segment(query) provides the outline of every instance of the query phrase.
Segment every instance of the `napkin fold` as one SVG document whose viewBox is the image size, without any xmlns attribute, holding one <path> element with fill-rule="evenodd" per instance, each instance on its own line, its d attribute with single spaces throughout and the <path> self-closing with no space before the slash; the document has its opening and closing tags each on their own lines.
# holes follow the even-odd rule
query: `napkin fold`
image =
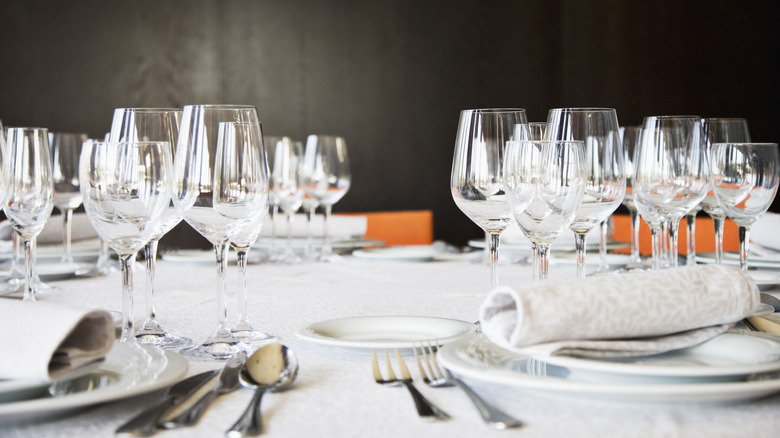
<svg viewBox="0 0 780 438">
<path fill-rule="evenodd" d="M 0 379 L 56 380 L 103 361 L 113 344 L 115 334 L 113 322 L 110 313 L 99 310 L 78 309 L 54 303 L 4 300 L 0 306 Z"/>
<path fill-rule="evenodd" d="M 508 287 L 500 287 L 488 294 L 479 311 L 483 333 L 492 341 L 500 346 L 526 354 L 537 356 L 564 354 L 593 357 L 612 357 L 654 354 L 699 344 L 726 331 L 736 322 L 752 314 L 759 304 L 759 290 L 750 276 L 735 267 L 722 265 L 700 265 L 661 270 L 589 277 L 578 281 L 550 281 L 515 290 Z"/>
<path fill-rule="evenodd" d="M 342 239 L 357 238 L 365 235 L 367 228 L 367 218 L 364 216 L 341 215 L 335 214 L 330 217 L 329 224 L 329 233 L 331 238 L 336 239 Z M 293 237 L 306 237 L 306 215 L 302 214 L 294 215 L 292 230 Z M 312 219 L 311 230 L 313 237 L 322 237 L 324 233 L 324 220 L 323 216 L 318 214 Z M 286 214 L 278 213 L 275 223 L 277 236 L 286 236 L 287 230 L 287 218 Z M 272 234 L 271 217 L 269 215 L 264 224 L 261 232 L 261 236 L 269 238 Z"/>
</svg>

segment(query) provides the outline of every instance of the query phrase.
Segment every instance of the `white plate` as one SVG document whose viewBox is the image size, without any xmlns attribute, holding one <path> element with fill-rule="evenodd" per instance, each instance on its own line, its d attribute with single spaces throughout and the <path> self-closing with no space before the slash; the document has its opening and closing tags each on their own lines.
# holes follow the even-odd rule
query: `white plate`
<svg viewBox="0 0 780 438">
<path fill-rule="evenodd" d="M 361 249 L 369 247 L 383 246 L 385 242 L 369 239 L 356 238 L 354 239 L 332 239 L 331 246 L 334 252 L 341 253 L 347 253 L 356 249 Z M 271 246 L 271 238 L 259 238 L 252 248 L 262 252 L 266 252 L 270 250 Z M 295 237 L 292 240 L 292 247 L 298 253 L 302 252 L 306 244 L 306 239 Z M 276 241 L 276 246 L 277 250 L 283 250 L 287 243 L 286 236 L 280 233 Z M 322 237 L 314 237 L 312 241 L 313 248 L 317 251 L 322 247 Z"/>
<path fill-rule="evenodd" d="M 415 316 L 367 316 L 365 317 L 352 317 L 329 320 L 315 323 L 298 330 L 295 334 L 303 339 L 313 342 L 333 346 L 369 349 L 402 348 L 412 348 L 416 345 L 427 342 L 438 342 L 441 346 L 474 331 L 474 325 L 464 321 L 443 318 Z"/>
<path fill-rule="evenodd" d="M 438 252 L 432 245 L 409 245 L 407 246 L 397 246 L 381 248 L 377 248 L 358 250 L 353 251 L 352 255 L 357 258 L 364 259 L 382 261 L 415 262 L 429 261 L 434 259 Z"/>
<path fill-rule="evenodd" d="M 498 347 L 482 335 L 472 335 L 455 341 L 442 348 L 437 355 L 439 363 L 454 373 L 464 377 L 519 389 L 518 397 L 530 390 L 536 390 L 549 395 L 580 396 L 586 399 L 596 399 L 621 402 L 676 403 L 718 403 L 753 399 L 780 391 L 780 377 L 776 372 L 755 376 L 743 381 L 693 383 L 681 381 L 673 383 L 629 383 L 622 381 L 609 383 L 584 381 L 571 373 L 568 368 L 541 363 L 527 356 L 517 354 Z"/>
<path fill-rule="evenodd" d="M 566 356 L 553 356 L 540 359 L 547 363 L 568 368 L 574 371 L 582 371 L 596 373 L 606 373 L 625 376 L 629 378 L 642 377 L 665 377 L 701 380 L 736 380 L 750 374 L 780 370 L 780 336 L 777 341 L 738 333 L 725 333 L 699 345 L 659 355 L 634 358 L 612 359 L 594 359 Z"/>
<path fill-rule="evenodd" d="M 43 282 L 66 279 L 74 276 L 76 272 L 81 271 L 88 270 L 94 267 L 94 264 L 90 263 L 85 263 L 65 264 L 58 261 L 42 262 L 39 261 L 35 267 L 35 272 Z M 0 270 L 0 276 L 7 276 L 10 272 L 10 266 L 4 266 L 2 270 Z M 19 267 L 23 270 L 23 265 Z"/>
<path fill-rule="evenodd" d="M 763 290 L 770 289 L 777 285 L 780 285 L 780 272 L 773 270 L 767 270 L 751 270 L 747 272 L 755 282 L 759 288 Z"/>
<path fill-rule="evenodd" d="M 0 403 L 0 419 L 17 419 L 50 414 L 55 412 L 66 411 L 115 400 L 126 398 L 159 389 L 173 384 L 186 373 L 189 364 L 181 355 L 151 346 L 116 342 L 106 358 L 105 362 L 94 371 L 78 378 L 51 386 L 61 389 L 68 382 L 75 385 L 87 380 L 101 380 L 101 385 L 93 390 L 5 403 Z"/>
<path fill-rule="evenodd" d="M 752 268 L 759 268 L 780 269 L 780 259 L 773 257 L 762 256 L 752 253 L 748 255 L 748 265 Z M 724 252 L 722 262 L 725 264 L 739 266 L 740 261 L 738 252 Z M 700 261 L 704 263 L 715 263 L 715 257 L 714 253 L 697 253 L 697 261 Z"/>
</svg>

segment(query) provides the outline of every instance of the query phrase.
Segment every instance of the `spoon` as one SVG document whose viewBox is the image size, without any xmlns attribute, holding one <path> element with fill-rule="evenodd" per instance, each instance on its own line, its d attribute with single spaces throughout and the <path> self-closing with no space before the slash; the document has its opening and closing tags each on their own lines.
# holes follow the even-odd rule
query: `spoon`
<svg viewBox="0 0 780 438">
<path fill-rule="evenodd" d="M 298 362 L 292 350 L 282 344 L 272 343 L 263 346 L 252 354 L 243 365 L 239 378 L 242 385 L 256 390 L 253 397 L 243 414 L 227 432 L 227 438 L 239 438 L 249 436 L 256 436 L 262 433 L 263 429 L 260 408 L 261 399 L 267 390 L 279 390 L 289 385 L 295 380 L 298 369 Z"/>
</svg>

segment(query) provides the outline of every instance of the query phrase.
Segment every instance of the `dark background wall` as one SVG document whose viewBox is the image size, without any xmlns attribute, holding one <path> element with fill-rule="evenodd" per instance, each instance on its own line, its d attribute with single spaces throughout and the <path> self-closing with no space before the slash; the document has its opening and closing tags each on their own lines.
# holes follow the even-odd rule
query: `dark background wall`
<svg viewBox="0 0 780 438">
<path fill-rule="evenodd" d="M 568 106 L 616 107 L 621 124 L 639 124 L 646 115 L 677 114 L 747 117 L 754 140 L 780 142 L 778 5 L 775 0 L 323 0 L 219 0 L 49 1 L 4 1 L 0 7 L 0 117 L 7 126 L 44 126 L 54 131 L 84 131 L 100 137 L 108 130 L 114 107 L 186 105 L 192 103 L 240 103 L 257 105 L 266 134 L 285 134 L 301 139 L 311 133 L 344 135 L 348 143 L 354 186 L 333 211 L 433 209 L 436 238 L 462 244 L 483 234 L 453 205 L 448 183 L 459 110 L 471 108 L 512 106 L 526 108 L 531 121 L 545 120 L 548 108 Z"/>
</svg>

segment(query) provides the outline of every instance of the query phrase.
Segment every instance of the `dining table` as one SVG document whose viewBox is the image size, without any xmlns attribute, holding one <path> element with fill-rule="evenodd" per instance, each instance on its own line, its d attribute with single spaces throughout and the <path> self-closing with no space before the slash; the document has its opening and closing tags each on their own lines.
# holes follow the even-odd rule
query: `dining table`
<svg viewBox="0 0 780 438">
<path fill-rule="evenodd" d="M 424 419 L 418 416 L 409 393 L 401 386 L 378 385 L 372 376 L 371 348 L 302 337 L 303 329 L 316 323 L 354 317 L 415 317 L 463 321 L 470 324 L 478 321 L 480 307 L 489 289 L 489 270 L 481 251 L 455 252 L 438 245 L 435 256 L 418 259 L 358 257 L 345 251 L 333 262 L 270 263 L 256 260 L 247 267 L 249 320 L 256 328 L 274 335 L 295 353 L 300 365 L 296 381 L 284 391 L 266 393 L 261 404 L 265 437 L 306 437 L 524 437 L 701 437 L 776 437 L 780 432 L 780 391 L 745 400 L 676 400 L 671 396 L 657 401 L 625 394 L 618 398 L 598 397 L 575 391 L 546 391 L 543 386 L 524 388 L 470 375 L 462 379 L 485 400 L 523 422 L 520 428 L 500 430 L 487 426 L 465 393 L 456 387 L 431 388 L 422 381 L 413 356 L 407 350 L 403 356 L 419 391 L 451 416 L 445 420 Z M 212 334 L 217 320 L 217 276 L 213 250 L 199 253 L 170 251 L 162 255 L 156 266 L 156 308 L 158 321 L 172 334 L 193 339 L 197 343 Z M 164 392 L 163 388 L 146 393 L 71 409 L 53 409 L 0 418 L 0 438 L 111 437 L 119 426 L 160 398 Z M 89 278 L 72 277 L 46 280 L 52 288 L 40 293 L 37 300 L 88 308 L 121 310 L 120 272 Z M 221 437 L 242 413 L 254 392 L 244 387 L 218 397 L 193 427 L 157 431 L 159 437 Z M 531 266 L 519 258 L 500 264 L 500 284 L 517 287 L 531 283 Z M 552 255 L 549 278 L 576 281 L 575 264 Z M 135 271 L 134 319 L 141 321 L 144 314 L 144 269 L 139 263 Z M 239 286 L 236 267 L 233 263 L 228 272 L 228 318 L 235 318 Z M 224 362 L 189 360 L 181 378 L 224 366 Z"/>
</svg>

